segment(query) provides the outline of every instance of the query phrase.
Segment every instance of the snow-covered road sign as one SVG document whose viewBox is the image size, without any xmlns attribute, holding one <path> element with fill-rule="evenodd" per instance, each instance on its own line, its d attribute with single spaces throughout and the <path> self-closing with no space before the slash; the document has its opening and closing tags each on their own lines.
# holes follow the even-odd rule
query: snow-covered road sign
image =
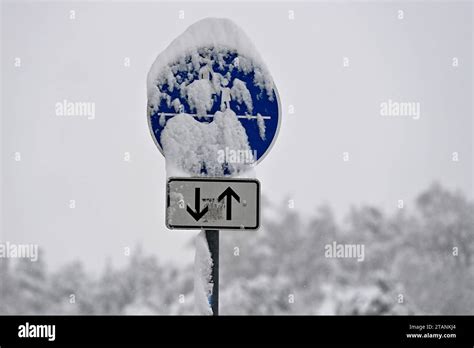
<svg viewBox="0 0 474 348">
<path fill-rule="evenodd" d="M 206 18 L 192 25 L 178 37 L 157 57 L 150 70 L 147 81 L 148 99 L 148 123 L 154 142 L 167 159 L 180 169 L 192 175 L 223 176 L 235 175 L 244 172 L 264 158 L 274 143 L 278 134 L 281 118 L 281 109 L 278 92 L 269 72 L 247 35 L 234 23 L 228 19 Z"/>
<path fill-rule="evenodd" d="M 167 184 L 167 199 L 166 222 L 167 227 L 171 229 L 244 229 L 255 230 L 259 228 L 260 214 L 260 184 L 258 180 L 254 179 L 203 178 L 169 178 Z"/>
</svg>

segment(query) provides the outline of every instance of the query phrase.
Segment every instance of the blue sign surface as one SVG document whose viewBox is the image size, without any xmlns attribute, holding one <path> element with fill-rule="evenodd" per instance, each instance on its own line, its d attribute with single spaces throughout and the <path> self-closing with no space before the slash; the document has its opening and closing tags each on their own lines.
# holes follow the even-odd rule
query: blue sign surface
<svg viewBox="0 0 474 348">
<path fill-rule="evenodd" d="M 157 91 L 161 92 L 162 96 L 149 114 L 149 125 L 156 144 L 162 151 L 161 135 L 168 121 L 180 113 L 188 114 L 199 122 L 211 123 L 216 112 L 231 109 L 235 114 L 247 134 L 249 146 L 254 155 L 254 160 L 258 163 L 269 151 L 278 133 L 280 121 L 280 106 L 278 93 L 273 83 L 271 87 L 262 83 L 260 72 L 256 72 L 253 65 L 245 61 L 246 67 L 239 66 L 239 57 L 236 51 L 228 51 L 224 52 L 207 48 L 198 51 L 200 58 L 188 56 L 171 66 L 168 73 L 173 75 L 156 83 Z M 207 103 L 205 108 L 200 110 L 190 98 L 186 89 L 193 83 L 200 80 L 208 80 L 210 86 L 214 86 L 210 98 L 210 103 Z"/>
</svg>

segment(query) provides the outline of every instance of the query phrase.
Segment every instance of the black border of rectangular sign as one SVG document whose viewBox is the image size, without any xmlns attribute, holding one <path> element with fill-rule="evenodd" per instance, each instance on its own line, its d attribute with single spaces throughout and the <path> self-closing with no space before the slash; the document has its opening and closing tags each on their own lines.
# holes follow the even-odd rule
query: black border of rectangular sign
<svg viewBox="0 0 474 348">
<path fill-rule="evenodd" d="M 258 230 L 260 226 L 260 181 L 257 179 L 250 179 L 244 178 L 240 179 L 232 178 L 212 178 L 190 177 L 171 177 L 167 179 L 166 190 L 166 201 L 165 222 L 167 229 L 183 229 L 187 230 L 204 229 L 215 229 L 238 230 Z M 174 181 L 188 181 L 217 182 L 249 182 L 257 184 L 257 221 L 255 227 L 250 227 L 220 226 L 202 226 L 172 225 L 168 224 L 168 209 L 170 206 L 170 197 L 169 193 L 170 187 L 170 183 Z"/>
</svg>

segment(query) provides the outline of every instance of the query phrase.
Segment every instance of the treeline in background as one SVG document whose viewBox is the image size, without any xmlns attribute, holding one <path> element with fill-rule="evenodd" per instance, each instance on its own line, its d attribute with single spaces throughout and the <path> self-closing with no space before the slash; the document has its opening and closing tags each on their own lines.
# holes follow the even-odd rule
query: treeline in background
<svg viewBox="0 0 474 348">
<path fill-rule="evenodd" d="M 352 209 L 341 224 L 337 222 L 329 206 L 321 206 L 311 218 L 304 218 L 285 201 L 278 207 L 267 201 L 262 202 L 264 226 L 257 232 L 240 231 L 221 233 L 220 266 L 220 312 L 224 314 L 474 314 L 474 204 L 458 192 L 452 192 L 435 184 L 418 196 L 415 206 L 396 210 L 388 216 L 375 207 L 366 206 Z M 139 247 L 132 251 L 128 265 L 118 270 L 106 264 L 100 277 L 87 274 L 80 262 L 69 263 L 55 273 L 48 272 L 41 254 L 37 263 L 26 259 L 0 259 L 0 314 L 194 314 L 193 283 L 193 265 L 184 268 L 161 262 L 154 256 L 144 254 Z M 365 248 L 365 260 L 359 263 L 356 258 L 325 258 L 325 245 L 334 243 L 362 244 Z"/>
</svg>

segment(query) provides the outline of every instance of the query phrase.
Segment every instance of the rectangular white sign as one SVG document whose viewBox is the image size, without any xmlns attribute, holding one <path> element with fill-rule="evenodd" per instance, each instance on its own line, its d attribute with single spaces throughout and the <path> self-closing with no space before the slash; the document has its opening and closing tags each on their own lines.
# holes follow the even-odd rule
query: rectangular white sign
<svg viewBox="0 0 474 348">
<path fill-rule="evenodd" d="M 260 184 L 257 179 L 207 178 L 182 178 L 174 177 L 167 180 L 167 197 L 166 224 L 169 229 L 242 229 L 255 230 L 259 228 L 260 220 Z"/>
</svg>

